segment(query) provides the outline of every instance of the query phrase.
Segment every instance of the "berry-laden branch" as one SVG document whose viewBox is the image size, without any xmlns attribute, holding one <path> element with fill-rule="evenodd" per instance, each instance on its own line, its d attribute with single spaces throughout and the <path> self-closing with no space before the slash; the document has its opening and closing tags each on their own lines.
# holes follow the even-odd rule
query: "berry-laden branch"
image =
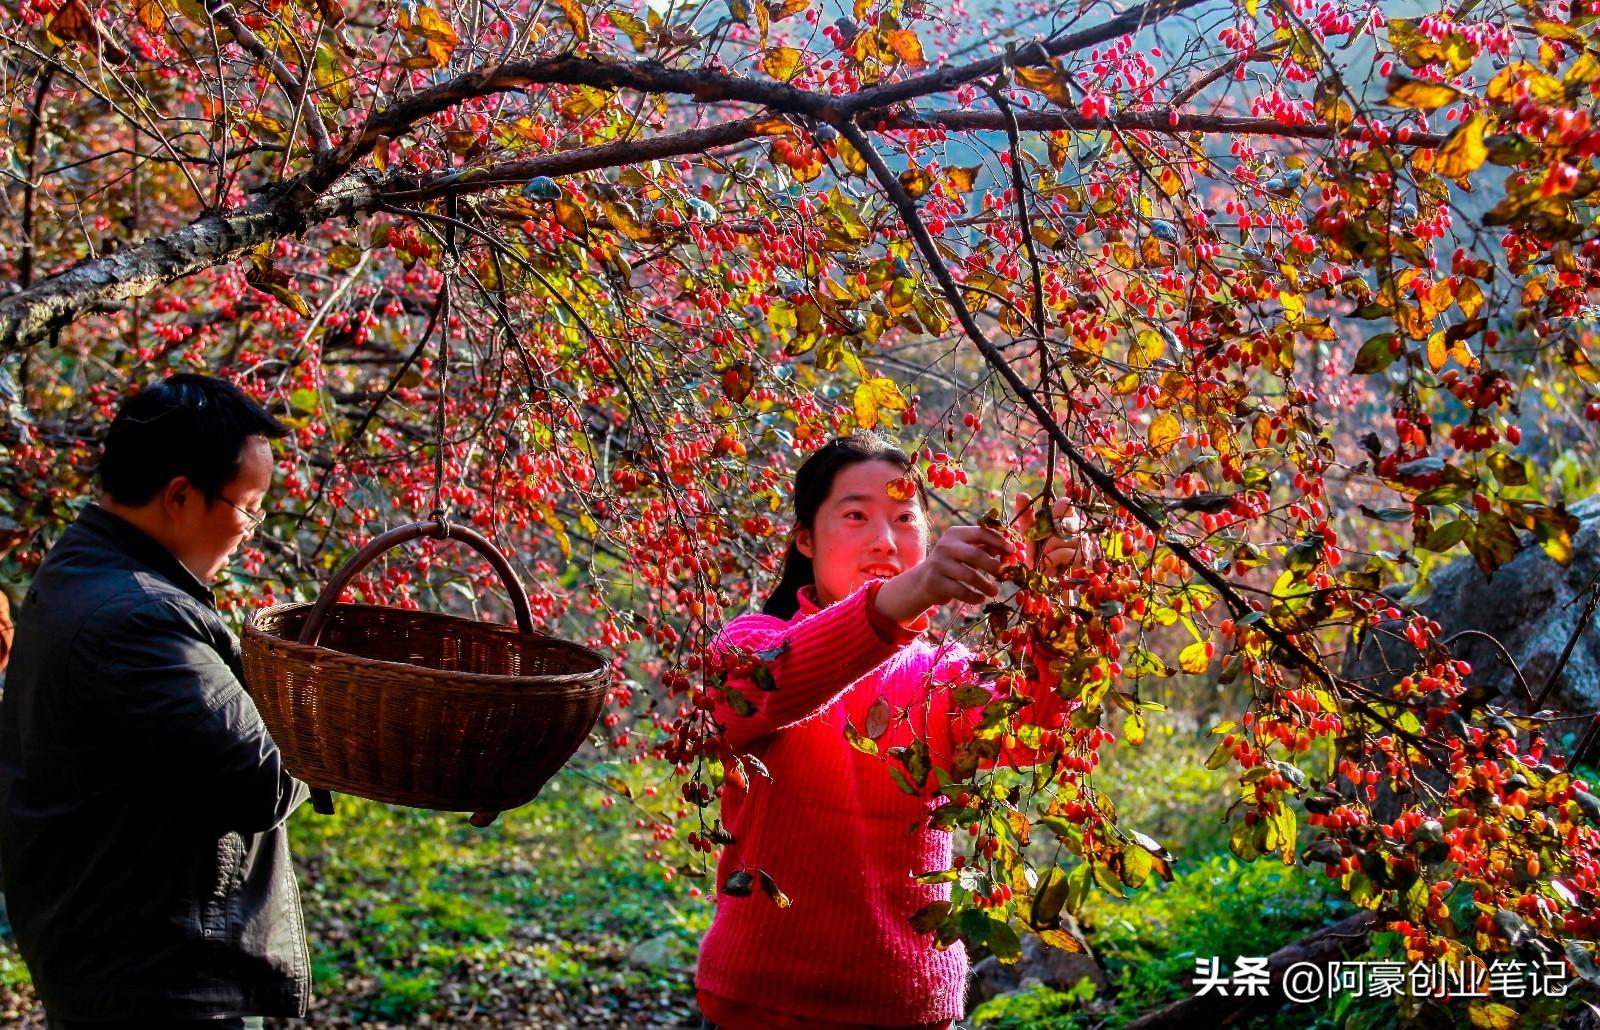
<svg viewBox="0 0 1600 1030">
<path fill-rule="evenodd" d="M 25 348 L 92 312 L 109 309 L 202 270 L 235 261 L 255 247 L 337 219 L 367 215 L 387 205 L 495 189 L 539 175 L 561 176 L 692 154 L 757 138 L 773 131 L 770 117 L 756 116 L 646 140 L 611 143 L 440 175 L 352 176 L 381 140 L 406 135 L 420 122 L 473 99 L 546 85 L 574 85 L 688 96 L 700 104 L 739 103 L 837 125 L 855 119 L 877 132 L 933 125 L 953 132 L 1010 129 L 1033 131 L 1110 128 L 1157 133 L 1253 134 L 1314 139 L 1355 138 L 1366 130 L 1353 126 L 1297 125 L 1269 119 L 1180 113 L 1175 109 L 1090 117 L 1077 112 L 913 111 L 906 103 L 993 77 L 1003 66 L 1032 67 L 1130 33 L 1195 6 L 1200 0 L 1155 0 L 1096 27 L 1018 48 L 1005 58 L 987 59 L 836 97 L 768 79 L 749 78 L 703 68 L 669 68 L 655 61 L 608 62 L 569 56 L 479 68 L 388 106 L 336 146 L 329 144 L 314 110 L 306 111 L 316 153 L 307 172 L 256 193 L 245 204 L 204 215 L 186 227 L 104 257 L 86 260 L 52 278 L 0 300 L 0 356 Z M 1417 132 L 1407 146 L 1437 148 L 1443 137 Z M 297 82 L 281 61 L 272 73 L 288 90 Z"/>
<path fill-rule="evenodd" d="M 1054 416 L 979 327 L 965 303 L 959 287 L 942 258 L 913 201 L 864 132 L 848 121 L 837 128 L 856 147 L 897 209 L 962 326 L 979 351 L 1071 462 L 1100 492 L 1158 536 L 1176 557 L 1214 588 L 1227 601 L 1236 618 L 1253 611 L 1247 602 L 1226 579 L 1181 541 L 1166 533 L 1163 520 L 1118 485 L 1112 476 L 1089 459 L 1061 429 Z M 1333 675 L 1267 619 L 1262 619 L 1258 628 L 1298 666 L 1308 671 L 1327 688 L 1336 686 Z"/>
</svg>

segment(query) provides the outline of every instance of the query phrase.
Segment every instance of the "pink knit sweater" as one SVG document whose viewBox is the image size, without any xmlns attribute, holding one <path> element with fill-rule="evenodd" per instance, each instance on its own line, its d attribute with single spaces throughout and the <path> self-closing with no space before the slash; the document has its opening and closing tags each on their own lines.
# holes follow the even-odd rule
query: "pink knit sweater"
<svg viewBox="0 0 1600 1030">
<path fill-rule="evenodd" d="M 955 642 L 936 646 L 918 637 L 922 624 L 907 630 L 879 616 L 871 606 L 880 582 L 874 582 L 820 611 L 809 588 L 802 589 L 798 614 L 789 622 L 761 614 L 742 615 L 723 628 L 717 648 L 785 649 L 770 666 L 776 690 L 732 681 L 758 711 L 744 717 L 722 706 L 714 712 L 734 753 L 751 753 L 769 769 L 771 782 L 752 774 L 747 791 L 730 787 L 721 802 L 724 824 L 735 837 L 718 862 L 717 884 L 739 869 L 764 870 L 794 903 L 781 909 L 757 886 L 749 897 L 719 896 L 714 921 L 702 944 L 696 981 L 701 990 L 731 1001 L 827 1022 L 898 1026 L 960 1018 L 968 962 L 961 945 L 939 951 L 931 934 L 916 934 L 908 918 L 930 902 L 949 898 L 949 884 L 915 884 L 913 875 L 951 867 L 952 834 L 929 827 L 926 816 L 943 798 L 908 795 L 894 782 L 884 760 L 856 751 L 843 736 L 846 722 L 864 732 L 869 706 L 885 697 L 893 714 L 880 750 L 925 739 L 936 764 L 945 764 L 980 708 L 963 713 L 950 702 L 949 683 L 963 679 L 971 652 Z M 1060 713 L 1056 696 L 1042 691 L 1038 703 Z"/>
</svg>

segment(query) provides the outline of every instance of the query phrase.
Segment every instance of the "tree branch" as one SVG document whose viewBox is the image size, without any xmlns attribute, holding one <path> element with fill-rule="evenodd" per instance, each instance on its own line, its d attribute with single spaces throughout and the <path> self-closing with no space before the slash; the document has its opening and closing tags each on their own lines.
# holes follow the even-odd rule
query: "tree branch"
<svg viewBox="0 0 1600 1030">
<path fill-rule="evenodd" d="M 868 137 L 854 123 L 846 122 L 838 128 L 860 153 L 900 213 L 910 233 L 955 312 L 959 323 L 984 357 L 1079 471 L 1104 495 L 1161 539 L 1176 557 L 1226 598 L 1236 618 L 1253 610 L 1231 584 L 1175 536 L 1168 534 L 1162 520 L 1116 484 L 1115 478 L 1089 460 L 1063 432 L 1052 413 L 1020 377 L 976 323 L 912 200 Z M 1295 663 L 1328 687 L 1336 686 L 1332 675 L 1268 620 L 1262 619 L 1258 628 Z"/>
<path fill-rule="evenodd" d="M 291 111 L 296 112 L 296 117 L 303 117 L 315 151 L 319 153 L 330 150 L 332 145 L 326 127 L 309 95 L 310 77 L 300 80 L 240 19 L 231 3 L 224 2 L 208 7 L 208 12 L 230 32 L 243 49 L 269 70 L 288 101 Z"/>
</svg>

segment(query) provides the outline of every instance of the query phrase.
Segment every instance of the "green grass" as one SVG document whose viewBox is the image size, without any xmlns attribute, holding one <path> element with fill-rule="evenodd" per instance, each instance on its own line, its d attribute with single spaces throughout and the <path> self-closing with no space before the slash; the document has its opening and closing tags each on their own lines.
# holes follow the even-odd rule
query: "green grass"
<svg viewBox="0 0 1600 1030">
<path fill-rule="evenodd" d="M 1110 997 L 1094 999 L 1092 990 L 1054 991 L 1040 987 L 986 1003 L 973 1012 L 973 1023 L 984 1030 L 1043 1030 L 1047 1028 L 1120 1027 L 1144 1011 L 1185 996 L 1185 980 L 1194 971 L 1197 958 L 1218 957 L 1229 971 L 1238 956 L 1263 956 L 1321 926 L 1338 921 L 1354 909 L 1336 900 L 1322 883 L 1268 858 L 1248 865 L 1229 855 L 1213 855 L 1162 885 L 1122 901 L 1102 892 L 1091 894 L 1079 916 L 1081 928 L 1112 983 Z"/>
</svg>

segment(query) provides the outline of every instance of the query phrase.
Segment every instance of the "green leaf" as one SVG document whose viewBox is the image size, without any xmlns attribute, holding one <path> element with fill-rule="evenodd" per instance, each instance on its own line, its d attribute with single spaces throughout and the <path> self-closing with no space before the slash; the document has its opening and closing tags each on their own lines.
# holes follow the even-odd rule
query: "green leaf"
<svg viewBox="0 0 1600 1030">
<path fill-rule="evenodd" d="M 750 717 L 758 711 L 757 707 L 736 688 L 726 685 L 723 689 L 728 703 L 735 713 L 743 717 Z"/>
<path fill-rule="evenodd" d="M 1459 485 L 1451 484 L 1445 484 L 1428 490 L 1416 497 L 1416 503 L 1429 506 L 1447 506 L 1459 503 L 1470 495 L 1470 491 Z"/>
<path fill-rule="evenodd" d="M 1391 351 L 1391 343 L 1396 337 L 1394 333 L 1388 332 L 1376 335 L 1365 342 L 1358 353 L 1351 370 L 1353 374 L 1373 374 L 1385 370 L 1399 355 Z"/>
<path fill-rule="evenodd" d="M 1138 889 L 1146 882 L 1155 864 L 1153 855 L 1138 845 L 1129 845 L 1122 851 L 1123 863 L 1122 881 L 1131 889 Z"/>
<path fill-rule="evenodd" d="M 1070 888 L 1068 875 L 1056 866 L 1051 866 L 1044 874 L 1036 889 L 1030 915 L 1030 925 L 1037 929 L 1054 928 L 1059 922 L 1059 917 L 1069 898 Z"/>
<path fill-rule="evenodd" d="M 987 704 L 993 696 L 990 690 L 980 685 L 974 684 L 966 684 L 957 688 L 952 694 L 953 702 L 959 707 L 964 709 Z"/>
<path fill-rule="evenodd" d="M 844 735 L 848 743 L 857 750 L 870 756 L 878 756 L 879 750 L 874 740 L 864 736 L 857 732 L 854 727 L 847 722 L 844 728 Z"/>
<path fill-rule="evenodd" d="M 1469 549 L 1481 570 L 1488 576 L 1514 556 L 1518 547 L 1518 540 L 1514 528 L 1505 517 L 1494 511 L 1487 511 L 1479 514 L 1475 531 L 1468 541 Z"/>
<path fill-rule="evenodd" d="M 918 933 L 931 933 L 947 918 L 952 908 L 951 901 L 941 899 L 931 902 L 920 909 L 910 917 L 910 922 L 914 931 Z"/>
<path fill-rule="evenodd" d="M 1466 519 L 1457 519 L 1431 530 L 1422 546 L 1427 550 L 1437 552 L 1447 551 L 1461 541 L 1472 527 Z"/>
<path fill-rule="evenodd" d="M 988 944 L 991 951 L 1002 964 L 1016 964 L 1022 957 L 1021 943 L 1014 930 L 1005 921 L 991 917 L 988 938 Z"/>
</svg>

